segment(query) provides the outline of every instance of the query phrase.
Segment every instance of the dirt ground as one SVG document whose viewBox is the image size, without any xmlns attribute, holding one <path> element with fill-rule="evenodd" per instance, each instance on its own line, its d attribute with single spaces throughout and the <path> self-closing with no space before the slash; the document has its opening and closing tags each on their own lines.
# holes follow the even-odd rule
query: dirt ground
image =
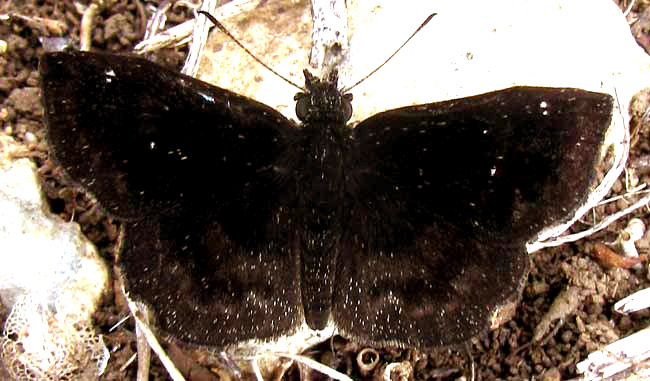
<svg viewBox="0 0 650 381">
<path fill-rule="evenodd" d="M 456 380 L 464 376 L 469 380 L 473 366 L 478 380 L 509 379 L 564 380 L 578 377 L 576 363 L 586 358 L 590 352 L 650 325 L 650 311 L 646 310 L 624 316 L 613 311 L 613 303 L 633 292 L 650 286 L 647 266 L 637 269 L 620 268 L 615 261 L 596 260 L 593 254 L 595 244 L 613 242 L 631 218 L 639 218 L 650 226 L 650 210 L 645 207 L 611 225 L 605 230 L 579 242 L 537 252 L 532 255 L 533 267 L 514 317 L 500 327 L 468 343 L 468 351 L 442 350 L 426 353 L 377 347 L 381 364 L 406 361 L 414 366 L 413 379 Z M 70 36 L 73 45 L 78 46 L 81 16 L 72 3 L 52 0 L 13 0 L 0 5 L 0 15 L 11 15 L 0 20 L 0 37 L 8 47 L 0 56 L 0 117 L 4 132 L 30 147 L 39 166 L 47 164 L 47 151 L 38 84 L 38 60 L 43 51 L 39 38 L 46 36 Z M 83 195 L 65 191 L 56 174 L 49 170 L 42 175 L 52 211 L 68 221 L 72 215 L 110 264 L 113 257 L 115 223 L 109 220 Z M 97 14 L 92 35 L 92 49 L 107 51 L 128 51 L 142 38 L 149 12 L 144 3 L 138 0 L 109 1 Z M 112 354 L 102 380 L 135 380 L 136 362 L 121 369 L 136 351 L 134 325 L 131 320 L 110 333 L 110 328 L 129 313 L 118 293 L 109 292 L 95 318 L 95 326 Z M 650 122 L 641 123 L 650 95 L 640 96 L 632 123 L 633 143 L 629 167 L 642 183 L 650 183 Z M 363 347 L 339 337 L 307 351 L 309 356 L 355 378 L 361 378 L 355 359 Z M 637 2 L 627 19 L 639 18 L 631 27 L 640 44 L 650 51 L 650 8 L 643 8 L 648 2 Z M 534 332 L 557 297 L 570 294 L 567 313 L 560 321 L 552 321 L 538 342 L 533 340 Z M 184 49 L 166 49 L 156 54 L 155 60 L 179 69 L 186 55 Z M 609 215 L 631 204 L 635 200 L 622 198 L 594 210 L 595 217 Z M 149 380 L 166 380 L 170 377 L 154 358 Z M 176 24 L 192 15 L 182 10 L 169 15 L 168 23 Z M 624 176 L 614 187 L 609 197 L 625 193 Z M 300 380 L 301 372 L 294 366 L 283 377 L 288 380 Z M 647 235 L 636 244 L 642 254 L 650 254 Z M 197 371 L 192 379 L 210 379 L 210 377 Z M 325 379 L 315 373 L 310 379 Z M 582 229 L 588 224 L 579 222 L 577 228 Z"/>
</svg>

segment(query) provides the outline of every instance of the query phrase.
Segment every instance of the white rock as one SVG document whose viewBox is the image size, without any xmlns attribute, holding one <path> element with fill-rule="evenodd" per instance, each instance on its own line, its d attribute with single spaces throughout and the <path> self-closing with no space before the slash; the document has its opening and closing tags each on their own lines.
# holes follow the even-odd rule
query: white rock
<svg viewBox="0 0 650 381">
<path fill-rule="evenodd" d="M 106 265 L 99 257 L 93 245 L 81 234 L 78 224 L 65 222 L 49 213 L 49 207 L 44 202 L 36 175 L 35 166 L 29 159 L 13 159 L 13 155 L 22 148 L 5 135 L 0 135 L 0 208 L 2 215 L 0 222 L 0 241 L 2 245 L 0 253 L 0 296 L 4 305 L 11 308 L 19 295 L 27 292 L 41 296 L 43 301 L 53 303 L 66 295 L 70 286 L 86 294 L 76 301 L 92 311 L 101 293 L 107 285 L 107 272 Z M 74 282 L 84 280 L 84 284 L 74 286 Z"/>
<path fill-rule="evenodd" d="M 94 379 L 103 369 L 110 354 L 92 328 L 91 316 L 108 284 L 108 273 L 105 262 L 99 257 L 95 248 L 81 233 L 77 223 L 68 223 L 50 214 L 40 191 L 34 163 L 25 158 L 14 159 L 27 150 L 0 132 L 0 243 L 0 299 L 11 312 L 6 321 L 0 339 L 0 352 L 8 371 L 16 377 L 38 379 Z"/>
</svg>

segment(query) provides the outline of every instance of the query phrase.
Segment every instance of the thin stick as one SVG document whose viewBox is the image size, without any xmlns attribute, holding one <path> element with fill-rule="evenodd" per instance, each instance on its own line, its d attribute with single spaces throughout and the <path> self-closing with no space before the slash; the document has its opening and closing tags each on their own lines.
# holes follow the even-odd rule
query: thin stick
<svg viewBox="0 0 650 381">
<path fill-rule="evenodd" d="M 91 33 L 93 29 L 94 22 L 94 18 L 98 11 L 100 6 L 93 2 L 85 11 L 82 17 L 80 31 L 80 51 L 89 51 L 91 46 L 92 41 L 91 37 Z"/>
<path fill-rule="evenodd" d="M 149 379 L 150 368 L 151 358 L 151 348 L 147 341 L 147 339 L 141 327 L 141 324 L 136 324 L 137 362 L 137 372 L 136 381 L 148 381 Z M 150 320 L 147 311 L 143 311 L 146 316 L 143 317 L 147 324 L 148 324 Z"/>
<path fill-rule="evenodd" d="M 155 335 L 148 326 L 139 317 L 141 310 L 135 302 L 131 300 L 124 290 L 122 291 L 126 297 L 128 304 L 128 306 L 135 321 L 137 326 L 151 348 L 156 354 L 172 379 L 175 381 L 185 381 L 185 379 L 169 357 L 167 355 L 159 343 Z"/>
</svg>

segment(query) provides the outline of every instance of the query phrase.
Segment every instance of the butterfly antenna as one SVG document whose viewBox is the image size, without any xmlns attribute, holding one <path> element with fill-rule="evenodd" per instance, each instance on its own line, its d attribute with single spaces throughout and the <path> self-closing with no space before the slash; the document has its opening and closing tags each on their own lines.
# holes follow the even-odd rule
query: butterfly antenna
<svg viewBox="0 0 650 381">
<path fill-rule="evenodd" d="M 288 83 L 302 91 L 307 91 L 304 88 L 296 84 L 282 75 L 277 72 L 259 59 L 248 49 L 241 43 L 226 29 L 224 25 L 220 23 L 217 19 L 207 12 L 203 11 L 198 11 L 198 13 L 203 15 L 207 17 L 212 23 L 231 39 L 250 56 L 257 62 L 268 70 Z"/>
<path fill-rule="evenodd" d="M 412 34 L 393 54 L 380 65 L 375 69 L 367 75 L 351 86 L 341 90 L 342 93 L 347 92 L 358 85 L 364 81 L 380 69 L 398 53 L 424 26 L 429 23 L 429 21 L 438 13 L 433 13 L 428 16 L 425 20 Z"/>
</svg>

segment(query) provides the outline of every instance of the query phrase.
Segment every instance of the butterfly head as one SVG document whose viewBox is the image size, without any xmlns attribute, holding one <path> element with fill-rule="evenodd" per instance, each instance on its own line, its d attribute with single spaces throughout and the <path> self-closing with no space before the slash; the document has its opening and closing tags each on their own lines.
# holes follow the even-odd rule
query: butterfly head
<svg viewBox="0 0 650 381">
<path fill-rule="evenodd" d="M 335 122 L 344 123 L 349 120 L 352 114 L 352 94 L 342 94 L 338 87 L 338 73 L 334 70 L 325 81 L 316 77 L 304 69 L 306 91 L 297 93 L 293 100 L 297 100 L 296 107 L 296 114 L 299 119 L 305 123 L 314 122 Z"/>
</svg>

